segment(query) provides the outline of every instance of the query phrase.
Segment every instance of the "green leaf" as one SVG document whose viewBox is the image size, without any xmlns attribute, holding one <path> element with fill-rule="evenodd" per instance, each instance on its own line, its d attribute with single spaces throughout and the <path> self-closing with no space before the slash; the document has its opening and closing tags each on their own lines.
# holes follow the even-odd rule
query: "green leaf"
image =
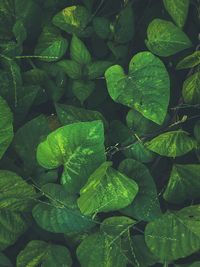
<svg viewBox="0 0 200 267">
<path fill-rule="evenodd" d="M 62 60 L 58 62 L 57 65 L 62 68 L 63 71 L 72 79 L 81 79 L 82 77 L 82 70 L 81 65 L 76 62 L 77 61 L 69 60 Z"/>
<path fill-rule="evenodd" d="M 60 32 L 56 28 L 48 26 L 47 26 L 45 27 L 44 27 L 42 32 L 40 36 L 39 37 L 37 44 L 35 48 L 35 55 L 40 57 L 39 58 L 39 59 L 45 61 L 50 62 L 59 60 L 66 52 L 66 51 L 68 47 L 68 41 L 61 36 Z"/>
<path fill-rule="evenodd" d="M 22 234 L 27 230 L 27 225 L 21 214 L 9 210 L 3 209 L 1 209 L 0 212 L 0 250 L 3 250 L 8 247 L 14 244 L 20 236 Z"/>
<path fill-rule="evenodd" d="M 0 267 L 13 267 L 13 266 L 11 262 L 8 257 L 6 257 L 1 251 L 0 253 Z"/>
<path fill-rule="evenodd" d="M 18 255 L 17 258 L 17 267 L 35 267 L 39 266 L 46 267 L 71 267 L 72 263 L 72 260 L 69 252 L 67 248 L 63 246 L 60 245 L 50 244 L 46 242 L 38 240 L 31 240 L 26 246 Z"/>
<path fill-rule="evenodd" d="M 115 237 L 119 235 L 121 236 L 126 234 L 133 225 L 137 223 L 137 221 L 135 221 L 132 219 L 128 217 L 122 216 L 111 216 L 113 217 L 106 218 L 102 223 L 100 227 L 100 231 L 107 234 L 107 235 Z"/>
<path fill-rule="evenodd" d="M 193 68 L 200 64 L 200 51 L 195 51 L 195 52 L 181 60 L 177 65 L 176 68 L 178 70 L 190 68 Z"/>
<path fill-rule="evenodd" d="M 152 133 L 156 131 L 160 128 L 157 124 L 147 119 L 140 114 L 142 113 L 140 113 L 135 110 L 130 110 L 127 114 L 126 118 L 126 122 L 128 127 L 135 132 L 140 136 L 141 136 Z"/>
<path fill-rule="evenodd" d="M 187 164 L 183 165 L 179 164 L 175 164 L 172 169 L 167 187 L 165 191 L 163 196 L 166 201 L 173 203 L 182 203 L 187 200 L 193 200 L 199 197 L 200 185 L 200 179 L 199 175 L 200 171 L 200 165 L 196 164 Z"/>
<path fill-rule="evenodd" d="M 194 135 L 198 143 L 200 143 L 200 120 L 196 122 L 194 128 Z"/>
<path fill-rule="evenodd" d="M 13 120 L 13 116 L 10 109 L 7 104 L 5 100 L 0 96 L 0 160 L 10 144 L 12 140 L 14 135 L 13 132 L 13 124 L 12 126 Z"/>
<path fill-rule="evenodd" d="M 134 23 L 134 19 L 133 10 L 131 4 L 127 4 L 120 12 L 117 16 L 114 26 L 114 38 L 117 43 L 125 43 L 129 42 L 133 38 L 135 30 Z"/>
<path fill-rule="evenodd" d="M 13 5 L 12 1 L 8 0 L 1 0 L 0 5 L 0 40 L 8 40 L 12 38 L 12 26 L 14 22 L 14 12 Z M 5 26 L 6 24 L 6 28 Z"/>
<path fill-rule="evenodd" d="M 178 27 L 182 28 L 185 24 L 187 18 L 189 6 L 189 0 L 163 0 L 163 1 L 165 8 L 172 18 Z"/>
<path fill-rule="evenodd" d="M 36 151 L 37 147 L 42 139 L 43 138 L 47 136 L 50 132 L 47 119 L 44 115 L 41 115 L 23 125 L 22 127 L 18 129 L 15 135 L 14 140 L 14 146 L 15 150 L 24 163 L 24 167 L 27 173 L 31 174 L 38 165 L 36 159 Z"/>
<path fill-rule="evenodd" d="M 169 100 L 169 90 L 170 86 L 169 77 L 165 67 L 161 60 L 152 54 L 152 53 L 144 51 L 137 54 L 131 59 L 129 66 L 129 73 L 127 76 L 121 66 L 117 65 L 111 66 L 105 73 L 106 80 L 109 93 L 111 97 L 115 102 L 120 103 L 129 107 L 135 109 L 141 113 L 144 117 L 158 124 L 162 124 L 166 116 Z"/>
<path fill-rule="evenodd" d="M 133 264 L 133 266 L 146 267 L 152 266 L 154 264 L 158 262 L 158 260 L 151 252 L 147 246 L 143 235 L 135 235 L 132 237 L 131 244 L 131 252 L 129 257 L 131 261 Z"/>
<path fill-rule="evenodd" d="M 92 81 L 76 80 L 74 82 L 73 80 L 72 89 L 73 93 L 81 103 L 82 104 L 91 94 L 94 91 L 95 87 L 95 83 Z"/>
<path fill-rule="evenodd" d="M 108 123 L 100 112 L 86 109 L 73 106 L 69 105 L 60 104 L 56 104 L 56 112 L 60 122 L 63 125 L 79 122 L 84 122 L 88 121 L 101 120 L 103 123 L 105 128 L 109 127 L 108 126 Z"/>
<path fill-rule="evenodd" d="M 14 25 L 12 30 L 18 43 L 21 44 L 26 40 L 27 36 L 26 28 L 24 26 L 23 21 L 19 19 L 19 20 L 16 21 Z"/>
<path fill-rule="evenodd" d="M 87 66 L 87 73 L 88 73 L 87 75 L 89 80 L 95 79 L 100 77 L 103 76 L 108 67 L 109 67 L 113 64 L 109 61 L 95 61 L 93 62 L 88 65 Z"/>
<path fill-rule="evenodd" d="M 75 35 L 73 35 L 71 42 L 70 49 L 70 53 L 71 59 L 75 61 L 80 64 L 84 65 L 90 63 L 91 61 L 91 57 L 90 53 L 84 43 Z"/>
<path fill-rule="evenodd" d="M 82 213 L 86 215 L 95 214 L 99 212 L 107 212 L 117 210 L 125 207 L 131 203 L 135 197 L 138 191 L 138 187 L 136 183 L 121 173 L 112 168 L 111 169 L 112 162 L 105 162 L 96 170 L 94 172 L 89 178 L 87 182 L 81 190 L 80 193 L 80 197 L 77 201 L 79 207 Z"/>
<path fill-rule="evenodd" d="M 32 203 L 33 199 L 36 195 L 35 191 L 32 185 L 27 184 L 21 177 L 14 173 L 10 171 L 2 170 L 0 170 L 0 186 L 1 190 L 0 195 L 1 202 L 0 203 L 0 209 L 8 209 L 12 211 L 24 211 L 30 208 L 30 204 Z"/>
<path fill-rule="evenodd" d="M 110 22 L 107 18 L 103 17 L 97 17 L 95 16 L 93 20 L 93 25 L 95 32 L 99 37 L 103 39 L 107 39 L 109 38 L 111 33 L 110 26 Z"/>
<path fill-rule="evenodd" d="M 161 261 L 165 261 L 170 262 L 174 260 L 186 257 L 199 250 L 200 248 L 200 218 L 199 216 L 200 206 L 196 205 L 187 207 L 179 211 L 171 213 L 167 213 L 163 215 L 159 218 L 147 224 L 145 231 L 145 240 L 148 246 L 152 253 L 158 257 Z"/>
<path fill-rule="evenodd" d="M 189 152 L 196 147 L 196 143 L 194 139 L 188 136 L 189 135 L 186 131 L 179 130 L 177 131 L 166 132 L 161 134 L 150 141 L 145 143 L 146 147 L 150 150 L 158 154 L 163 156 L 175 158 L 176 157 L 181 156 Z"/>
<path fill-rule="evenodd" d="M 72 208 L 67 206 L 65 202 L 64 204 L 61 196 L 57 201 L 55 198 L 55 203 L 40 203 L 36 205 L 33 209 L 32 213 L 35 220 L 40 227 L 45 230 L 50 232 L 57 233 L 73 234 L 87 231 L 95 225 L 93 221 L 90 217 L 83 216 L 77 208 Z"/>
<path fill-rule="evenodd" d="M 84 35 L 84 32 L 88 23 L 90 19 L 90 14 L 87 9 L 83 6 L 77 5 L 78 6 L 73 6 L 67 7 L 58 13 L 54 16 L 52 21 L 54 25 L 67 32 L 73 34 L 80 36 Z"/>
<path fill-rule="evenodd" d="M 182 94 L 185 102 L 191 104 L 200 104 L 200 71 L 198 71 L 185 80 L 183 85 Z"/>
<path fill-rule="evenodd" d="M 82 267 L 105 267 L 109 266 L 122 267 L 126 267 L 127 265 L 127 260 L 121 248 L 120 243 L 120 239 L 116 240 L 116 242 L 111 241 L 114 238 L 107 236 L 109 235 L 99 233 L 95 233 L 84 239 L 80 245 L 78 247 L 76 252 L 78 259 L 81 264 Z"/>
<path fill-rule="evenodd" d="M 130 216 L 138 220 L 150 221 L 158 217 L 161 213 L 156 187 L 154 180 L 146 166 L 141 163 L 136 161 L 132 159 L 125 159 L 120 163 L 119 168 L 119 172 L 123 173 L 134 180 L 138 184 L 139 190 L 138 194 L 132 203 L 127 207 L 121 210 L 122 213 L 128 216 Z"/>
<path fill-rule="evenodd" d="M 70 124 L 60 128 L 48 135 L 48 137 L 38 146 L 37 153 L 37 159 L 40 165 L 48 169 L 53 169 L 58 167 L 64 164 L 64 171 L 61 179 L 63 184 L 66 184 L 67 191 L 73 194 L 73 191 L 77 193 L 87 180 L 92 173 L 99 165 L 105 161 L 104 137 L 103 126 L 102 122 L 98 121 L 91 122 L 82 122 Z"/>
<path fill-rule="evenodd" d="M 164 20 L 158 19 L 154 19 L 149 25 L 147 31 L 147 36 L 148 40 L 146 40 L 146 45 L 151 52 L 159 56 L 167 57 L 175 54 L 192 46 L 191 42 L 185 33 L 171 22 Z"/>
</svg>

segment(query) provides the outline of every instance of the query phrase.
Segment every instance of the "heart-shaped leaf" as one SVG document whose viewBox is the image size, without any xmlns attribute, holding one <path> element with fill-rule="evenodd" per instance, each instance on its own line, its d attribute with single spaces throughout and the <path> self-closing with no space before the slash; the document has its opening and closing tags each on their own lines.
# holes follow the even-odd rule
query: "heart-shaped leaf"
<svg viewBox="0 0 200 267">
<path fill-rule="evenodd" d="M 169 77 L 166 69 L 164 65 L 161 60 L 149 52 L 140 52 L 133 57 L 130 62 L 129 67 L 129 73 L 127 76 L 121 66 L 117 65 L 111 66 L 105 73 L 107 83 L 108 91 L 112 99 L 117 102 L 139 111 L 142 115 L 148 119 L 153 121 L 158 124 L 162 124 L 166 116 L 169 100 L 169 93 L 170 86 Z"/>
</svg>

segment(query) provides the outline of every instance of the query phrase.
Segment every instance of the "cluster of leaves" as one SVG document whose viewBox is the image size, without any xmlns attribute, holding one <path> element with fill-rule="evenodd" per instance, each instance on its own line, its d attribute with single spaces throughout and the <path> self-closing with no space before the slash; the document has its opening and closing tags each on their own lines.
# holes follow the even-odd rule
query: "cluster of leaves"
<svg viewBox="0 0 200 267">
<path fill-rule="evenodd" d="M 52 0 L 0 0 L 0 250 L 0 267 L 71 267 L 124 267 L 133 266 L 138 267 L 159 266 L 196 267 L 200 266 L 200 93 L 200 0 L 84 0 L 80 1 Z"/>
</svg>

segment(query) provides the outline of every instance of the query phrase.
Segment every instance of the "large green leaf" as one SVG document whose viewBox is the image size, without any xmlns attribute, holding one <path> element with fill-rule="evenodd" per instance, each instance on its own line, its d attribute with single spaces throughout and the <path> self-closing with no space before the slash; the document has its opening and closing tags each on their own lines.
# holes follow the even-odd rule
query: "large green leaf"
<svg viewBox="0 0 200 267">
<path fill-rule="evenodd" d="M 198 198 L 199 198 L 200 186 L 200 175 L 199 177 L 200 169 L 200 165 L 196 164 L 187 164 L 183 165 L 179 164 L 175 164 L 172 169 L 167 187 L 163 195 L 165 200 L 172 203 L 182 203 L 187 200 L 192 200 Z"/>
<path fill-rule="evenodd" d="M 122 213 L 132 217 L 139 220 L 150 221 L 158 217 L 161 213 L 156 187 L 153 178 L 145 165 L 132 159 L 126 159 L 120 163 L 119 168 L 119 172 L 123 173 L 134 180 L 138 185 L 139 191 L 136 197 L 132 203 L 127 207 L 121 210 Z"/>
<path fill-rule="evenodd" d="M 43 241 L 37 240 L 31 240 L 26 246 L 23 250 L 21 250 L 17 257 L 16 267 L 35 267 L 39 266 L 44 267 L 71 267 L 72 263 L 72 260 L 69 252 L 67 248 L 63 246 L 59 245 L 51 244 Z"/>
<path fill-rule="evenodd" d="M 36 195 L 35 191 L 32 185 L 28 185 L 23 179 L 16 174 L 10 171 L 2 170 L 0 170 L 0 198 L 1 200 L 0 205 L 0 209 L 8 209 L 12 211 L 23 211 L 28 209 L 33 200 L 33 199 Z"/>
<path fill-rule="evenodd" d="M 111 169 L 112 162 L 105 162 L 89 177 L 88 181 L 82 189 L 81 187 L 80 196 L 77 202 L 80 209 L 82 213 L 86 215 L 95 214 L 99 212 L 107 212 L 117 210 L 121 208 L 125 207 L 131 203 L 135 197 L 138 191 L 138 187 L 137 184 L 126 176 L 112 168 Z"/>
<path fill-rule="evenodd" d="M 187 207 L 179 211 L 165 214 L 159 218 L 149 223 L 148 224 L 145 229 L 145 240 L 150 250 L 162 261 L 167 261 L 169 262 L 181 258 L 188 256 L 200 249 L 200 206 L 196 205 Z"/>
<path fill-rule="evenodd" d="M 181 28 L 183 27 L 186 21 L 188 13 L 189 4 L 189 0 L 163 0 L 164 5 L 166 9 L 176 24 Z"/>
<path fill-rule="evenodd" d="M 10 109 L 7 104 L 5 100 L 1 97 L 0 98 L 0 160 L 7 149 L 13 138 L 13 127 L 12 122 L 13 124 L 13 116 Z"/>
<path fill-rule="evenodd" d="M 38 165 L 36 159 L 36 149 L 42 138 L 46 137 L 50 132 L 47 119 L 44 115 L 41 115 L 23 125 L 21 128 L 19 128 L 15 135 L 14 140 L 14 147 L 17 153 L 20 157 L 24 163 L 24 167 L 27 173 L 31 174 Z"/>
<path fill-rule="evenodd" d="M 173 157 L 173 158 L 184 155 L 185 154 L 189 152 L 197 146 L 196 141 L 192 138 L 188 136 L 190 135 L 186 132 L 181 130 L 176 131 L 166 132 L 161 134 L 145 144 L 148 149 L 160 155 L 168 157 Z"/>
<path fill-rule="evenodd" d="M 104 127 L 107 128 L 108 124 L 107 122 L 100 112 L 86 109 L 81 108 L 70 105 L 58 104 L 56 104 L 56 109 L 57 115 L 62 125 L 70 124 L 71 123 L 82 122 L 98 120 L 102 120 L 103 124 L 104 122 Z"/>
<path fill-rule="evenodd" d="M 200 71 L 198 71 L 192 75 L 184 81 L 182 93 L 183 97 L 185 102 L 191 104 L 200 104 Z"/>
<path fill-rule="evenodd" d="M 71 59 L 82 65 L 87 64 L 91 62 L 91 57 L 90 53 L 84 43 L 75 35 L 73 35 L 70 46 L 70 53 Z"/>
<path fill-rule="evenodd" d="M 129 73 L 127 76 L 121 66 L 117 65 L 111 66 L 105 73 L 106 80 L 109 93 L 113 100 L 117 102 L 137 110 L 145 117 L 150 120 L 158 124 L 162 124 L 166 116 L 169 100 L 169 90 L 170 86 L 169 77 L 165 67 L 161 60 L 152 54 L 152 53 L 144 51 L 137 54 L 131 59 L 129 66 Z"/>
<path fill-rule="evenodd" d="M 0 209 L 0 250 L 3 250 L 11 245 L 12 245 L 15 243 L 22 233 L 24 233 L 27 229 L 27 224 L 21 214 L 17 213 L 16 212 L 4 209 Z"/>
<path fill-rule="evenodd" d="M 72 193 L 75 192 L 79 192 L 80 188 L 84 185 L 90 175 L 101 163 L 105 161 L 104 136 L 103 125 L 101 121 L 95 121 L 91 122 L 83 122 L 75 123 L 64 126 L 60 128 L 48 135 L 47 139 L 42 142 L 38 147 L 37 152 L 37 157 L 39 164 L 48 169 L 53 169 L 58 167 L 64 164 L 64 171 L 62 177 L 62 183 L 66 185 L 68 192 Z"/>
<path fill-rule="evenodd" d="M 176 69 L 180 70 L 181 69 L 192 68 L 200 64 L 200 51 L 195 51 L 195 52 L 188 56 L 183 59 L 177 64 Z"/>
<path fill-rule="evenodd" d="M 38 40 L 38 42 L 35 48 L 35 55 L 40 57 L 38 58 L 40 59 L 49 62 L 58 60 L 59 59 L 64 55 L 67 49 L 68 45 L 68 44 L 67 40 L 62 37 L 60 33 L 56 28 L 47 26 L 43 28 L 43 31 L 40 36 Z"/>
<path fill-rule="evenodd" d="M 73 6 L 67 7 L 58 13 L 53 17 L 53 24 L 60 28 L 61 29 L 69 33 L 73 33 L 79 35 L 79 36 L 84 35 L 85 29 L 89 21 L 90 17 L 90 15 L 87 9 L 83 6 L 82 6 L 76 5 L 78 6 Z"/>
<path fill-rule="evenodd" d="M 109 237 L 107 234 L 97 233 L 96 233 L 84 239 L 77 249 L 77 255 L 78 259 L 81 264 L 82 267 L 106 267 L 110 266 L 121 267 L 126 267 L 127 264 L 127 260 L 123 251 L 120 245 L 121 245 L 120 239 L 119 239 L 114 242 L 113 241 L 113 237 Z"/>
<path fill-rule="evenodd" d="M 149 50 L 153 53 L 160 56 L 167 57 L 175 54 L 179 52 L 192 46 L 191 42 L 185 33 L 171 22 L 164 20 L 158 19 L 154 19 L 149 25 L 147 31 L 147 36 L 148 40 L 146 40 L 146 44 Z"/>
</svg>

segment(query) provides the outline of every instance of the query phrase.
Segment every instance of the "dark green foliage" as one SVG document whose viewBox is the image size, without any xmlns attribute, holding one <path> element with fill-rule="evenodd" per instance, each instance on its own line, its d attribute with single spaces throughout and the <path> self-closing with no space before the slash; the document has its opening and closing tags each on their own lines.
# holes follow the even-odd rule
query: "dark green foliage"
<svg viewBox="0 0 200 267">
<path fill-rule="evenodd" d="M 200 42 L 200 0 L 5 0 L 0 0 L 0 267 L 160 267 L 200 267 L 200 262 Z"/>
</svg>

